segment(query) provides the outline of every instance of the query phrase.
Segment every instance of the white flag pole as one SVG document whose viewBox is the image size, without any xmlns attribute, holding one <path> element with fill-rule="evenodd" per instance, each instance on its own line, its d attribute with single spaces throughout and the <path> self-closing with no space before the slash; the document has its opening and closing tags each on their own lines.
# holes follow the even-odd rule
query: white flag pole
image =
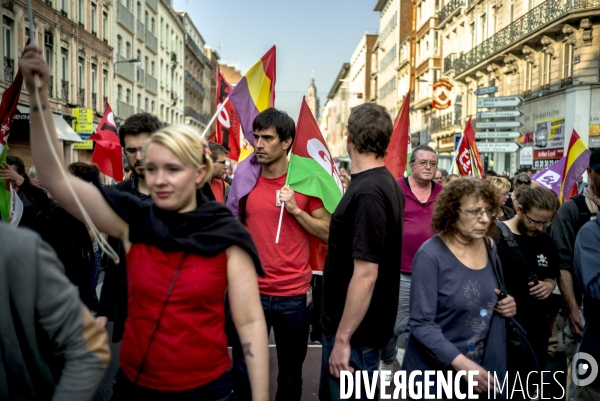
<svg viewBox="0 0 600 401">
<path fill-rule="evenodd" d="M 464 133 L 462 134 L 454 154 L 453 160 L 451 166 L 451 170 L 453 173 L 455 165 L 457 159 L 458 153 L 464 137 Z M 460 172 L 460 171 L 457 167 L 459 174 Z"/>
<path fill-rule="evenodd" d="M 281 206 L 280 215 L 279 220 L 275 243 L 278 244 L 280 233 L 282 221 L 283 213 L 285 205 L 284 201 L 283 203 L 282 201 Z"/>
<path fill-rule="evenodd" d="M 202 138 L 205 138 L 207 133 L 209 130 L 212 124 L 215 120 L 225 105 L 229 100 L 228 96 L 217 108 L 217 109 L 215 113 L 211 118 L 204 131 L 202 134 Z"/>
</svg>

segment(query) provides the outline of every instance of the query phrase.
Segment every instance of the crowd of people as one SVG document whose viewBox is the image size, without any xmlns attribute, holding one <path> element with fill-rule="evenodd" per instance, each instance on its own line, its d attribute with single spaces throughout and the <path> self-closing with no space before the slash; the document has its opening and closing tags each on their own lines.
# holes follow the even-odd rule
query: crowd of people
<svg viewBox="0 0 600 401">
<path fill-rule="evenodd" d="M 460 177 L 439 168 L 436 150 L 422 144 L 411 151 L 408 176 L 395 178 L 383 164 L 394 126 L 385 108 L 368 102 L 351 110 L 345 135 L 352 168 L 339 173 L 346 192 L 332 215 L 320 199 L 293 191 L 286 183 L 288 155 L 295 139 L 295 123 L 285 112 L 269 107 L 253 121 L 254 146 L 261 173 L 253 190 L 239 201 L 237 220 L 225 205 L 231 186 L 226 174 L 227 148 L 205 140 L 190 126 L 166 126 L 147 112 L 131 116 L 119 126 L 119 138 L 130 169 L 130 178 L 117 185 L 102 185 L 98 167 L 78 161 L 64 168 L 57 138 L 47 97 L 48 68 L 37 47 L 27 46 L 20 64 L 29 93 L 40 92 L 31 104 L 31 146 L 35 165 L 26 175 L 24 161 L 12 155 L 0 170 L 0 180 L 9 180 L 25 205 L 20 229 L 0 225 L 0 272 L 2 276 L 0 345 L 4 358 L 0 368 L 0 396 L 4 399 L 91 400 L 110 359 L 106 326 L 113 321 L 112 342 L 121 342 L 112 400 L 269 400 L 268 336 L 273 329 L 278 365 L 276 401 L 302 399 L 302 371 L 309 339 L 323 347 L 319 399 L 340 400 L 340 373 L 344 371 L 393 372 L 400 337 L 408 338 L 400 370 L 475 371 L 481 396 L 497 384 L 487 372 L 527 374 L 542 370 L 550 354 L 561 311 L 565 317 L 562 330 L 569 367 L 577 370 L 576 352 L 586 352 L 600 361 L 600 226 L 595 218 L 600 204 L 600 150 L 592 151 L 587 172 L 591 183 L 579 186 L 581 193 L 560 205 L 556 193 L 533 183 L 529 174 L 516 174 L 512 180 L 488 171 L 484 178 Z M 600 400 L 600 380 L 583 387 L 568 373 L 566 387 L 568 400 Z M 313 276 L 312 240 L 326 241 L 328 249 L 322 276 Z M 99 248 L 104 236 L 118 258 L 111 258 Z M 96 291 L 101 270 L 105 273 L 99 298 Z M 286 240 L 274 244 L 281 215 L 280 237 Z M 523 399 L 540 397 L 535 389 Z M 521 348 L 515 348 L 514 336 L 518 334 Z"/>
</svg>

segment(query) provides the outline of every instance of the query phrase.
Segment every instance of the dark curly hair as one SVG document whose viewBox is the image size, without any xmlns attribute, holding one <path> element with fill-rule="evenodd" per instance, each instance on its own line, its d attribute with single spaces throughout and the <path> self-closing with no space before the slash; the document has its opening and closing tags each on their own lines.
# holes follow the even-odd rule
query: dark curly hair
<svg viewBox="0 0 600 401">
<path fill-rule="evenodd" d="M 122 147 L 125 147 L 124 140 L 127 135 L 136 136 L 142 133 L 152 134 L 162 128 L 164 126 L 157 117 L 149 113 L 143 112 L 132 115 L 133 116 L 128 117 L 119 127 L 119 136 Z"/>
<path fill-rule="evenodd" d="M 350 138 L 356 149 L 360 153 L 374 153 L 378 159 L 386 156 L 387 152 L 387 148 L 391 139 L 393 128 L 393 124 L 389 113 L 381 106 L 374 103 L 365 103 L 352 109 L 348 121 L 347 127 Z"/>
<path fill-rule="evenodd" d="M 488 203 L 490 209 L 495 210 L 499 208 L 498 190 L 490 183 L 474 177 L 465 177 L 448 183 L 437 197 L 431 223 L 433 231 L 441 233 L 450 237 L 454 237 L 458 233 L 457 223 L 461 201 L 464 197 L 473 196 Z M 491 234 L 495 225 L 495 218 L 490 220 L 489 230 L 488 234 Z"/>
</svg>

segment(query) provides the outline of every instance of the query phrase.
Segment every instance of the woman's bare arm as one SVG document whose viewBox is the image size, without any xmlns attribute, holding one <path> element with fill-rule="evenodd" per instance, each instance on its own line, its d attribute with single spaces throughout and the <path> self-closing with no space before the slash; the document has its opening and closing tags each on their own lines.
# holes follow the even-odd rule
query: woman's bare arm
<svg viewBox="0 0 600 401">
<path fill-rule="evenodd" d="M 232 246 L 227 249 L 227 257 L 228 293 L 233 320 L 241 342 L 248 370 L 253 400 L 267 401 L 269 397 L 269 386 L 268 382 L 269 372 L 268 349 L 268 339 L 265 320 L 259 294 L 255 267 L 251 257 L 238 246 Z"/>
<path fill-rule="evenodd" d="M 29 45 L 24 50 L 20 65 L 26 85 L 30 93 L 31 113 L 30 117 L 31 121 L 30 131 L 32 154 L 40 180 L 56 201 L 71 214 L 80 220 L 84 221 L 83 215 L 77 204 L 75 199 L 68 187 L 68 181 L 93 222 L 99 230 L 117 238 L 126 239 L 128 232 L 128 225 L 110 207 L 96 187 L 69 174 L 65 168 L 62 147 L 58 141 L 55 127 L 48 99 L 47 87 L 49 80 L 49 69 L 39 49 L 35 46 Z M 35 93 L 35 76 L 39 77 L 39 103 Z M 44 127 L 44 121 L 51 138 L 47 138 Z M 53 154 L 53 148 L 58 157 L 58 163 Z"/>
</svg>

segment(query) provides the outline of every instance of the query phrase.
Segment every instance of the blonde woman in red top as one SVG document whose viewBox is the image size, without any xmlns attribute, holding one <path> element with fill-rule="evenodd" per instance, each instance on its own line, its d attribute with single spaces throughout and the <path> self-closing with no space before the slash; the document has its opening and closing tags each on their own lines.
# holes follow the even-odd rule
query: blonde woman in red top
<svg viewBox="0 0 600 401">
<path fill-rule="evenodd" d="M 264 274 L 254 245 L 248 232 L 223 205 L 210 201 L 198 190 L 211 174 L 212 164 L 206 143 L 195 130 L 188 126 L 170 126 L 152 135 L 145 143 L 143 149 L 146 180 L 153 201 L 153 205 L 145 205 L 137 198 L 109 187 L 95 186 L 60 171 L 64 165 L 47 97 L 49 71 L 40 51 L 36 46 L 26 46 L 21 62 L 21 68 L 31 99 L 31 143 L 34 160 L 40 177 L 57 202 L 77 218 L 84 220 L 67 185 L 68 180 L 94 223 L 100 231 L 123 240 L 127 254 L 128 314 L 120 354 L 121 371 L 117 375 L 114 399 L 177 400 L 235 400 L 225 330 L 224 297 L 227 289 L 232 315 L 243 346 L 251 383 L 253 400 L 268 400 L 268 342 L 265 322 L 258 291 L 257 274 Z M 59 156 L 61 166 L 56 162 L 44 133 L 43 122 L 48 128 L 52 143 Z M 40 85 L 36 90 L 34 76 L 38 76 Z M 40 91 L 37 102 L 34 90 Z"/>
</svg>

